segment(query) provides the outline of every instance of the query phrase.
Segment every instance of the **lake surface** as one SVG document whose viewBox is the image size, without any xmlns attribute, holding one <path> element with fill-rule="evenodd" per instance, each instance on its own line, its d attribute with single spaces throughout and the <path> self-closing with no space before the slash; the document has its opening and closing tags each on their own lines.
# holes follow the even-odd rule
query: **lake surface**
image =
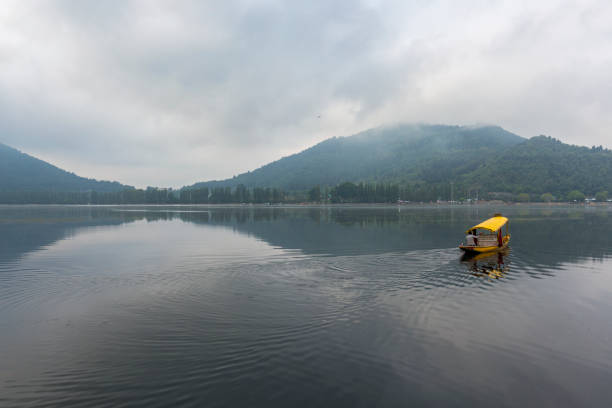
<svg viewBox="0 0 612 408">
<path fill-rule="evenodd" d="M 324 207 L 156 207 L 0 206 L 0 406 L 69 406 L 344 407 L 455 406 L 459 407 L 524 406 L 611 406 L 612 400 L 612 212 L 608 208 L 562 207 Z M 456 248 L 466 229 L 499 210 L 511 218 L 512 247 L 504 254 L 466 260 Z"/>
</svg>

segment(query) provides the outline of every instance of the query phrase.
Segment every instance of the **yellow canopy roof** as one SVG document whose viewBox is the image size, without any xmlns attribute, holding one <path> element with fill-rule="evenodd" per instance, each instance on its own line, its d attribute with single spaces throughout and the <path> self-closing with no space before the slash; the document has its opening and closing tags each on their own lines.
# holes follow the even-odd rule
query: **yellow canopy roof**
<svg viewBox="0 0 612 408">
<path fill-rule="evenodd" d="M 505 225 L 508 221 L 508 218 L 501 216 L 494 216 L 467 230 L 466 232 L 475 229 L 484 229 L 495 232 Z"/>
</svg>

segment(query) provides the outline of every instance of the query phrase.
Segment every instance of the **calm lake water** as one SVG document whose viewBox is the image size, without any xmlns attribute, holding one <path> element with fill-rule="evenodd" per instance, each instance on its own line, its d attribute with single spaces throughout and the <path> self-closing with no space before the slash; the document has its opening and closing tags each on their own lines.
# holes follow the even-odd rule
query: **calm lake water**
<svg viewBox="0 0 612 408">
<path fill-rule="evenodd" d="M 438 208 L 388 207 L 336 208 L 175 207 L 0 206 L 0 406 L 78 406 L 335 407 L 456 406 L 461 407 L 522 406 L 612 406 L 612 211 L 606 208 L 562 207 L 470 207 Z M 465 229 L 499 210 L 511 218 L 512 247 L 504 254 L 465 261 L 456 247 Z"/>
</svg>

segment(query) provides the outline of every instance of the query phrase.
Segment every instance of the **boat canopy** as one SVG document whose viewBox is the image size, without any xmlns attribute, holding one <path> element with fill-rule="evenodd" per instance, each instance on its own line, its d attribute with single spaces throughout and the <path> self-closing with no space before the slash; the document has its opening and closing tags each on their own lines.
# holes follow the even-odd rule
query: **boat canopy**
<svg viewBox="0 0 612 408">
<path fill-rule="evenodd" d="M 508 222 L 508 218 L 501 216 L 494 216 L 467 230 L 466 233 L 472 230 L 477 229 L 485 229 L 494 232 L 498 231 L 501 228 Z"/>
</svg>

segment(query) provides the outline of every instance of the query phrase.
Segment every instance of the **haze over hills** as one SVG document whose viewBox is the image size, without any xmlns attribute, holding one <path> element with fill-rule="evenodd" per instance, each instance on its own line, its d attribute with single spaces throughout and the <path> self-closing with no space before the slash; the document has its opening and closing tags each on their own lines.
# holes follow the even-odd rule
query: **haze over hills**
<svg viewBox="0 0 612 408">
<path fill-rule="evenodd" d="M 599 192 L 612 191 L 612 152 L 600 146 L 591 148 L 568 145 L 550 137 L 540 136 L 527 139 L 495 126 L 456 126 L 411 124 L 372 129 L 352 136 L 331 138 L 301 152 L 281 159 L 254 170 L 226 180 L 202 182 L 183 188 L 180 192 L 163 189 L 137 190 L 119 183 L 82 178 L 0 143 L 0 201 L 11 203 L 33 202 L 120 203 L 202 203 L 303 201 L 320 196 L 307 194 L 314 186 L 327 187 L 334 194 L 334 188 L 344 183 L 365 183 L 359 192 L 355 192 L 356 186 L 347 185 L 343 191 L 335 189 L 339 201 L 376 202 L 389 202 L 398 198 L 414 201 L 446 200 L 467 198 L 476 190 L 482 198 L 517 199 L 520 194 L 523 199 L 539 200 L 542 194 L 550 193 L 554 199 L 565 200 L 570 192 L 577 190 L 592 196 Z M 80 192 L 78 196 L 27 195 L 19 192 Z M 106 195 L 90 195 L 88 190 Z"/>
<path fill-rule="evenodd" d="M 0 143 L 0 191 L 8 191 L 12 192 L 23 191 L 50 191 L 71 192 L 86 191 L 111 192 L 134 188 L 117 182 L 103 181 L 81 177 L 61 169 L 53 165 Z"/>
<path fill-rule="evenodd" d="M 263 187 L 275 187 L 287 190 L 304 190 L 316 185 L 333 186 L 343 182 L 373 182 L 392 183 L 432 191 L 426 195 L 450 198 L 450 182 L 454 184 L 458 193 L 478 190 L 483 193 L 492 192 L 503 192 L 516 195 L 522 193 L 536 195 L 551 193 L 560 199 L 571 191 L 578 190 L 590 195 L 603 191 L 612 191 L 612 152 L 600 146 L 591 148 L 569 145 L 549 137 L 539 136 L 527 139 L 495 126 L 398 125 L 369 130 L 353 136 L 329 139 L 299 153 L 286 157 L 257 169 L 226 180 L 197 183 L 190 188 L 234 187 L 242 183 L 246 188 Z"/>
<path fill-rule="evenodd" d="M 496 126 L 469 127 L 436 125 L 399 125 L 373 129 L 348 137 L 333 137 L 301 152 L 278 160 L 255 170 L 224 180 L 197 183 L 189 188 L 236 186 L 242 184 L 249 188 L 258 187 L 275 187 L 287 190 L 301 190 L 310 188 L 314 185 L 335 185 L 342 182 L 392 182 L 396 183 L 449 181 L 457 175 L 469 172 L 481 165 L 486 159 L 527 140 Z"/>
<path fill-rule="evenodd" d="M 273 187 L 289 191 L 302 191 L 315 186 L 335 186 L 343 182 L 362 183 L 390 183 L 402 186 L 417 193 L 405 195 L 416 199 L 430 200 L 436 198 L 451 199 L 451 182 L 455 187 L 456 197 L 468 196 L 471 191 L 479 191 L 485 198 L 489 192 L 508 193 L 505 197 L 527 194 L 532 199 L 538 199 L 541 194 L 550 193 L 557 199 L 564 199 L 570 192 L 577 190 L 593 196 L 599 192 L 612 191 L 612 152 L 600 146 L 590 148 L 565 144 L 551 137 L 539 136 L 527 139 L 495 126 L 460 126 L 403 124 L 391 127 L 383 127 L 366 131 L 353 136 L 331 138 L 301 152 L 278 160 L 255 170 L 225 180 L 197 183 L 189 188 L 202 188 L 235 187 L 241 184 L 248 188 Z"/>
</svg>

